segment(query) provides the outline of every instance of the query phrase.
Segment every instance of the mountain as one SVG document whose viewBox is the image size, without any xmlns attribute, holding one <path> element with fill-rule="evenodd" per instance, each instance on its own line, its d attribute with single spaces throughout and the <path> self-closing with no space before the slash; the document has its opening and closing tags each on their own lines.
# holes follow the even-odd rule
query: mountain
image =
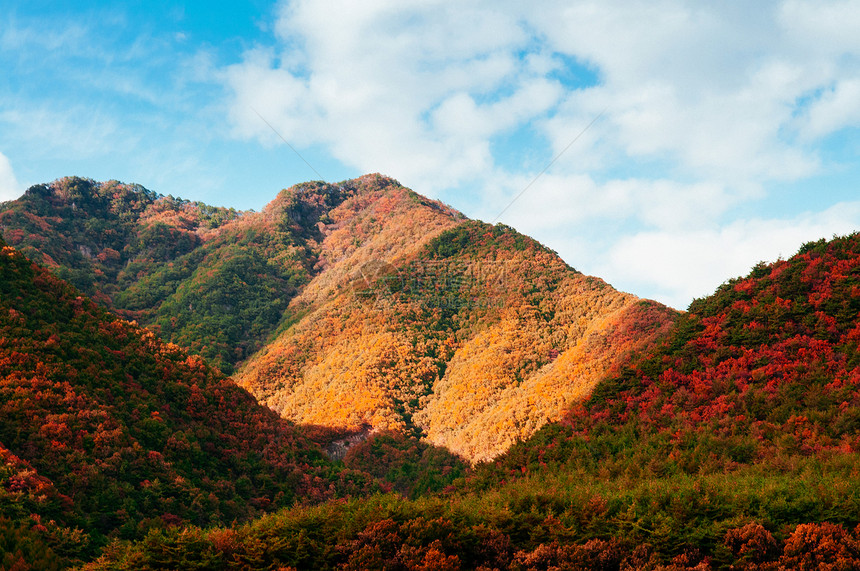
<svg viewBox="0 0 860 571">
<path fill-rule="evenodd" d="M 282 510 L 241 527 L 167 529 L 151 534 L 144 543 L 124 544 L 88 569 L 176 568 L 186 562 L 204 562 L 212 568 L 293 567 L 299 569 L 637 569 L 657 571 L 732 569 L 768 570 L 860 568 L 860 338 L 860 234 L 807 244 L 793 258 L 755 267 L 749 276 L 728 281 L 713 295 L 696 301 L 659 343 L 611 369 L 586 400 L 570 408 L 560 422 L 552 422 L 439 495 L 409 501 L 391 495 Z"/>
<path fill-rule="evenodd" d="M 584 276 L 567 266 L 556 254 L 508 227 L 464 220 L 455 226 L 426 233 L 422 240 L 387 241 L 388 249 L 367 254 L 360 248 L 349 256 L 331 255 L 339 281 L 325 273 L 314 279 L 290 306 L 296 322 L 248 362 L 236 375 L 237 382 L 284 416 L 298 422 L 414 432 L 475 462 L 493 457 L 550 420 L 557 420 L 571 403 L 586 396 L 609 367 L 655 340 L 673 323 L 676 313 L 658 304 L 617 292 L 599 279 Z M 399 228 L 401 218 L 414 216 L 415 209 L 398 202 L 392 208 L 386 227 Z M 328 291 L 322 296 L 316 280 L 327 280 Z M 323 256 L 331 251 L 323 239 Z"/>
<path fill-rule="evenodd" d="M 588 400 L 570 410 L 562 424 L 573 439 L 593 435 L 588 444 L 595 454 L 595 436 L 624 432 L 637 434 L 637 455 L 664 459 L 675 470 L 698 473 L 704 468 L 722 469 L 726 463 L 766 462 L 780 455 L 852 452 L 860 449 L 860 233 L 845 237 L 806 244 L 795 257 L 768 265 L 760 264 L 746 277 L 728 281 L 712 296 L 694 301 L 658 349 L 634 361 L 600 383 Z"/>
<path fill-rule="evenodd" d="M 141 187 L 71 178 L 32 188 L 20 199 L 0 207 L 0 227 L 9 241 L 121 315 L 135 320 L 229 373 L 253 395 L 291 421 L 353 431 L 359 436 L 393 430 L 447 448 L 473 462 L 490 459 L 560 415 L 572 403 L 585 397 L 606 371 L 661 337 L 679 315 L 662 305 L 618 292 L 599 279 L 585 276 L 566 265 L 555 253 L 510 228 L 473 221 L 441 203 L 425 198 L 379 174 L 335 184 L 305 183 L 283 191 L 259 213 L 221 209 L 155 194 Z"/>
<path fill-rule="evenodd" d="M 316 444 L 201 359 L 158 339 L 153 333 L 104 310 L 75 289 L 0 240 L 0 508 L 0 524 L 5 517 L 5 527 L 35 524 L 55 551 L 72 559 L 91 555 L 110 537 L 143 537 L 148 529 L 191 522 L 205 524 L 243 520 L 299 501 L 306 503 L 379 489 L 368 475 L 333 466 Z"/>
<path fill-rule="evenodd" d="M 130 188 L 123 204 L 141 204 L 127 227 L 123 249 L 113 275 L 95 240 L 111 238 L 112 214 L 78 215 L 83 200 L 59 197 L 72 181 L 99 197 L 115 184 L 62 180 L 47 188 L 47 205 L 63 205 L 62 216 L 13 203 L 0 209 L 5 232 L 61 274 L 92 268 L 94 296 L 114 311 L 149 319 L 164 334 L 193 336 L 201 353 L 230 338 L 197 323 L 257 332 L 252 343 L 222 362 L 237 368 L 233 381 L 195 356 L 102 308 L 10 247 L 0 246 L 0 512 L 1 566 L 56 568 L 85 560 L 89 569 L 260 568 L 335 569 L 860 569 L 860 234 L 808 243 L 791 259 L 756 266 L 748 276 L 731 280 L 683 314 L 618 291 L 569 267 L 550 250 L 505 226 L 472 221 L 377 174 L 338 184 L 310 183 L 284 191 L 260 213 L 222 213 L 223 221 L 205 222 L 209 208 Z M 62 263 L 35 247 L 71 234 L 94 241 Z M 157 208 L 170 239 L 137 242 Z M 283 415 L 324 434 L 333 462 Z M 181 244 L 180 230 L 199 241 L 159 259 L 158 244 Z M 248 329 L 249 318 L 267 307 L 265 326 Z M 469 471 L 448 450 L 476 463 Z M 280 414 L 258 404 L 234 379 Z"/>
<path fill-rule="evenodd" d="M 290 303 L 282 333 L 242 366 L 235 376 L 238 383 L 286 418 L 301 423 L 341 426 L 355 430 L 393 430 L 419 435 L 474 462 L 494 457 L 550 420 L 557 419 L 571 402 L 586 395 L 608 367 L 661 336 L 677 315 L 662 305 L 617 292 L 599 279 L 587 277 L 567 266 L 555 253 L 510 228 L 467 220 L 457 212 L 421 197 L 391 180 L 376 176 L 374 188 L 355 195 L 328 212 L 319 246 L 324 270 L 313 278 Z"/>
</svg>

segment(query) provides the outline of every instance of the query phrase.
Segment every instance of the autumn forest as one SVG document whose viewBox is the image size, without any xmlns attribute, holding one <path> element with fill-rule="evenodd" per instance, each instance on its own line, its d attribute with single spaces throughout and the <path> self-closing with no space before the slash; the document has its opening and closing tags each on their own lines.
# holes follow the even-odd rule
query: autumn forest
<svg viewBox="0 0 860 571">
<path fill-rule="evenodd" d="M 860 569 L 860 234 L 807 243 L 791 258 L 758 265 L 680 312 L 625 292 L 569 266 L 554 251 L 502 224 L 485 224 L 377 174 L 333 184 L 312 181 L 283 190 L 260 212 L 215 207 L 153 192 L 138 185 L 71 177 L 29 188 L 20 199 L 0 204 L 0 570 L 59 569 L 220 569 L 560 570 Z"/>
</svg>

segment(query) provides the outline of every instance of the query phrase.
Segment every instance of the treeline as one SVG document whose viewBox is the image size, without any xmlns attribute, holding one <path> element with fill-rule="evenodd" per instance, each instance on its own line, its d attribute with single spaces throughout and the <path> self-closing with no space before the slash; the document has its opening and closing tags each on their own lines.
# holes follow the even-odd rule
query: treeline
<svg viewBox="0 0 860 571">
<path fill-rule="evenodd" d="M 859 498 L 855 456 L 824 464 L 827 477 L 815 473 L 823 464 L 796 465 L 800 473 L 790 477 L 775 475 L 757 466 L 727 476 L 653 478 L 603 481 L 592 474 L 565 473 L 554 478 L 521 480 L 481 494 L 453 495 L 409 501 L 392 495 L 328 503 L 320 506 L 286 510 L 240 527 L 203 529 L 194 527 L 153 531 L 140 543 L 117 545 L 102 559 L 86 569 L 238 569 L 291 568 L 300 569 L 507 570 L 595 569 L 667 571 L 725 569 L 789 570 L 794 569 L 855 569 L 860 563 L 860 534 L 850 517 L 833 521 L 833 513 L 852 514 Z"/>
</svg>

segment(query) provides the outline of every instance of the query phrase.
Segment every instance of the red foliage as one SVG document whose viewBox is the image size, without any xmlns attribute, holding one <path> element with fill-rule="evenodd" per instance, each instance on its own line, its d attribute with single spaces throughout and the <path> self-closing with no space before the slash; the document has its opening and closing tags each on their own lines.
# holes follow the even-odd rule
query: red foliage
<svg viewBox="0 0 860 571">
<path fill-rule="evenodd" d="M 860 543 L 856 537 L 841 526 L 825 522 L 820 524 L 811 523 L 799 525 L 785 543 L 783 556 L 778 560 L 782 569 L 833 571 L 851 570 L 860 568 Z"/>
<path fill-rule="evenodd" d="M 162 516 L 202 522 L 241 519 L 293 502 L 300 492 L 322 501 L 336 494 L 363 490 L 370 478 L 331 470 L 325 466 L 321 450 L 223 375 L 173 345 L 161 343 L 151 332 L 114 317 L 61 281 L 0 242 L 0 443 L 0 459 L 7 463 L 25 459 L 35 470 L 18 469 L 0 482 L 9 494 L 24 495 L 36 503 L 35 512 L 58 518 L 60 509 L 70 507 L 103 533 L 122 531 L 128 537 L 146 530 L 138 525 Z M 73 498 L 72 506 L 54 487 Z"/>
<path fill-rule="evenodd" d="M 595 426 L 631 422 L 648 432 L 671 428 L 676 443 L 684 441 L 680 433 L 695 433 L 727 438 L 743 430 L 758 436 L 757 458 L 765 456 L 780 448 L 809 455 L 822 450 L 844 450 L 860 443 L 853 419 L 860 417 L 860 301 L 855 294 L 860 268 L 860 236 L 856 235 L 808 246 L 791 260 L 756 268 L 751 276 L 723 287 L 712 297 L 696 301 L 660 350 L 644 357 L 634 366 L 621 369 L 596 390 L 585 411 L 578 409 L 569 413 L 567 421 L 576 432 L 584 435 Z M 836 410 L 844 422 L 831 421 Z"/>
</svg>

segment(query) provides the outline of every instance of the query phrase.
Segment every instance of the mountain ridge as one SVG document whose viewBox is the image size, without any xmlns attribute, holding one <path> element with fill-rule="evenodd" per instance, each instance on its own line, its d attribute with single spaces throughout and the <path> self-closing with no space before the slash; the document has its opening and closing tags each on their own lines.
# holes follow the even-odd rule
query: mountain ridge
<svg viewBox="0 0 860 571">
<path fill-rule="evenodd" d="M 375 174 L 335 184 L 309 181 L 281 191 L 261 212 L 238 212 L 160 196 L 141 187 L 68 178 L 34 188 L 0 211 L 0 227 L 31 255 L 54 264 L 54 270 L 77 279 L 106 306 L 236 375 L 237 382 L 286 418 L 299 423 L 356 431 L 365 425 L 424 437 L 474 461 L 488 459 L 559 415 L 571 401 L 585 396 L 610 363 L 657 338 L 677 315 L 656 303 L 618 293 L 600 279 L 583 276 L 545 247 L 507 227 L 472 221 L 444 204 L 422 197 L 391 178 Z M 56 239 L 71 253 L 65 256 L 44 246 Z M 652 328 L 637 313 L 648 313 L 658 326 Z M 482 430 L 489 421 L 497 431 Z"/>
<path fill-rule="evenodd" d="M 338 184 L 306 183 L 281 191 L 262 212 L 243 212 L 160 195 L 139 185 L 66 177 L 48 185 L 34 185 L 20 199 L 4 203 L 0 212 L 0 230 L 12 246 L 52 270 L 106 307 L 155 330 L 167 339 L 192 350 L 228 373 L 265 343 L 292 297 L 320 270 L 317 249 L 319 217 L 344 199 L 398 184 L 376 174 Z"/>
<path fill-rule="evenodd" d="M 48 569 L 86 561 L 89 569 L 227 567 L 516 569 L 587 568 L 664 570 L 842 568 L 860 567 L 860 470 L 860 233 L 807 244 L 792 258 L 758 266 L 693 303 L 685 314 L 616 291 L 599 279 L 582 275 L 538 243 L 510 228 L 464 219 L 387 179 L 370 176 L 350 183 L 365 195 L 314 182 L 283 192 L 267 214 L 228 221 L 221 243 L 192 261 L 168 249 L 168 257 L 194 267 L 182 301 L 224 269 L 222 259 L 255 259 L 244 247 L 283 254 L 297 280 L 267 344 L 247 365 L 275 385 L 257 384 L 259 400 L 275 397 L 293 408 L 283 416 L 338 421 L 311 429 L 343 445 L 344 460 L 331 464 L 304 431 L 274 414 L 201 359 L 106 311 L 14 249 L 0 246 L 0 547 L 10 546 L 0 566 L 39 564 Z M 153 217 L 173 220 L 163 235 L 179 237 L 190 216 L 173 201 Z M 29 220 L 30 229 L 61 224 L 50 216 L 3 210 L 0 219 Z M 147 256 L 122 258 L 146 265 L 166 240 L 148 242 Z M 268 376 L 256 359 L 291 372 L 291 377 Z M 435 441 L 477 462 L 470 470 Z M 244 525 L 226 525 L 231 513 L 246 519 L 273 511 Z M 405 225 L 413 211 L 426 216 L 421 227 Z M 76 253 L 77 260 L 96 260 L 105 250 Z M 19 241 L 38 245 L 40 235 L 21 233 Z M 485 438 L 469 425 L 475 423 L 501 440 Z M 120 539 L 102 551 L 106 534 Z M 338 388 L 335 398 L 313 399 Z M 399 494 L 368 495 L 391 488 Z"/>
</svg>

